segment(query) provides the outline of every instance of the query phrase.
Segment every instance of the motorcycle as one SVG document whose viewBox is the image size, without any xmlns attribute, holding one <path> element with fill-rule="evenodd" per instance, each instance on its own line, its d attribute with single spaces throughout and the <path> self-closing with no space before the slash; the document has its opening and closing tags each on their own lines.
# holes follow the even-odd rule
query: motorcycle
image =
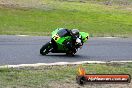
<svg viewBox="0 0 132 88">
<path fill-rule="evenodd" d="M 51 41 L 47 42 L 46 44 L 41 47 L 40 52 L 41 55 L 46 55 L 50 52 L 53 53 L 66 53 L 66 55 L 70 56 L 74 56 L 75 54 L 78 50 L 80 48 L 84 45 L 82 44 L 87 41 L 89 37 L 89 34 L 85 32 L 79 32 L 79 37 L 77 37 L 74 44 L 72 44 L 72 49 L 67 48 L 65 45 L 65 43 L 70 43 L 67 41 L 71 41 L 72 43 L 71 39 L 72 41 L 72 36 L 69 36 L 65 34 L 68 33 L 64 30 L 56 29 L 56 30 L 52 32 L 52 34 Z"/>
</svg>

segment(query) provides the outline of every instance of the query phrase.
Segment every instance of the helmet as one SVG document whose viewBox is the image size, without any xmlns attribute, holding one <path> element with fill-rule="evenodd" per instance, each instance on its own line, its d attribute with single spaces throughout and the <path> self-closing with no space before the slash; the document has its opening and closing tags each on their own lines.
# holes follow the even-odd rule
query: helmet
<svg viewBox="0 0 132 88">
<path fill-rule="evenodd" d="M 72 29 L 71 31 L 73 36 L 75 36 L 79 37 L 79 30 L 77 29 Z"/>
</svg>

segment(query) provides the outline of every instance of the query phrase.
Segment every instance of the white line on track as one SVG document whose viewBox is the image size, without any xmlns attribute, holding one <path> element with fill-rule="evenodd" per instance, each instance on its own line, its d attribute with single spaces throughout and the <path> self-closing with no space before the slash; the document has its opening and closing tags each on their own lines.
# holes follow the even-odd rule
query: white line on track
<svg viewBox="0 0 132 88">
<path fill-rule="evenodd" d="M 28 35 L 15 35 L 18 36 L 25 37 L 26 36 L 30 36 Z"/>
<path fill-rule="evenodd" d="M 103 38 L 108 38 L 110 39 L 115 38 L 119 38 L 117 37 L 100 37 Z"/>
<path fill-rule="evenodd" d="M 76 65 L 88 63 L 125 63 L 132 62 L 132 61 L 111 61 L 107 62 L 103 61 L 82 61 L 78 62 L 62 62 L 48 63 L 42 63 L 30 64 L 26 64 L 12 65 L 6 65 L 0 66 L 0 68 L 11 68 L 24 67 L 31 67 L 44 66 L 49 66 L 60 65 L 58 66 L 65 65 Z"/>
</svg>

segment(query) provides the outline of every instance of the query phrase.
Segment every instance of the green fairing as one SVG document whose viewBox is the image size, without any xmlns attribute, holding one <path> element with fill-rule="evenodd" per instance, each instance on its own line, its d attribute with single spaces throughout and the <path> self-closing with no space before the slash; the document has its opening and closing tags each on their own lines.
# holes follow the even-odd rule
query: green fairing
<svg viewBox="0 0 132 88">
<path fill-rule="evenodd" d="M 56 42 L 58 46 L 58 50 L 66 50 L 66 49 L 63 43 L 65 41 L 70 41 L 71 40 L 71 36 L 61 37 L 59 37 L 57 33 L 60 29 L 56 29 L 56 30 L 52 32 L 52 37 Z M 79 32 L 80 36 L 81 35 L 83 43 L 84 42 L 88 41 L 87 40 L 87 37 L 89 37 L 89 34 L 84 32 Z"/>
<path fill-rule="evenodd" d="M 85 42 L 89 39 L 87 39 L 89 36 L 89 34 L 85 32 L 79 32 L 80 36 L 81 35 L 83 43 L 84 42 Z"/>
<path fill-rule="evenodd" d="M 52 38 L 56 35 L 59 30 L 60 29 L 58 29 L 54 30 L 51 34 L 52 34 Z"/>
<path fill-rule="evenodd" d="M 71 40 L 71 36 L 62 37 L 60 38 L 57 33 L 60 29 L 56 29 L 56 30 L 52 32 L 52 37 L 56 42 L 58 46 L 58 50 L 66 50 L 66 48 L 63 43 L 65 40 L 70 41 Z M 54 38 L 59 37 L 56 39 Z"/>
</svg>

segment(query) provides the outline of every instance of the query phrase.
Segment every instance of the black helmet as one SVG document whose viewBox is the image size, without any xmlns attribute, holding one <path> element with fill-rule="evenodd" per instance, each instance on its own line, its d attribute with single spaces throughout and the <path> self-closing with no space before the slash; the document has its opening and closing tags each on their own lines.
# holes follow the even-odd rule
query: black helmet
<svg viewBox="0 0 132 88">
<path fill-rule="evenodd" d="M 72 29 L 71 31 L 73 35 L 74 36 L 80 37 L 79 36 L 79 30 L 77 29 Z"/>
</svg>

